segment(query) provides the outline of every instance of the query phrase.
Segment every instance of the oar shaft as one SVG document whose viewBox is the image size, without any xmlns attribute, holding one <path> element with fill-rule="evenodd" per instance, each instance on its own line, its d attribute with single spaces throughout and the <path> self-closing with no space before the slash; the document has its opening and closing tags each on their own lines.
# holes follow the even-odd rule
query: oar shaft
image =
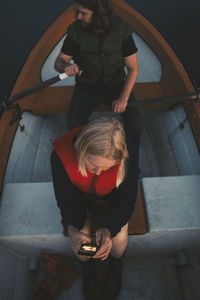
<svg viewBox="0 0 200 300">
<path fill-rule="evenodd" d="M 36 92 L 49 86 L 55 83 L 68 77 L 69 76 L 65 73 L 63 73 L 56 76 L 38 84 L 20 92 L 12 96 L 7 99 L 7 103 L 12 103 L 24 97 Z"/>
<path fill-rule="evenodd" d="M 174 96 L 162 97 L 150 99 L 146 99 L 134 101 L 133 103 L 128 104 L 128 106 L 137 106 L 148 105 L 156 103 L 176 102 L 181 101 L 187 100 L 191 100 L 200 101 L 199 96 L 198 98 L 197 94 L 183 94 L 185 95 Z"/>
</svg>

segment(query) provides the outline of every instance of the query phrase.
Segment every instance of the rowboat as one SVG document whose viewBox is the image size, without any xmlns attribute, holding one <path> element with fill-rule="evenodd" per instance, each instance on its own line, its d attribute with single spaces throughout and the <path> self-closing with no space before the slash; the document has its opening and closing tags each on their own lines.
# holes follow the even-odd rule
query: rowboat
<svg viewBox="0 0 200 300">
<path fill-rule="evenodd" d="M 183 66 L 169 45 L 155 28 L 140 14 L 132 7 L 121 0 L 113 0 L 116 13 L 134 26 L 134 39 L 138 48 L 138 54 L 140 73 L 133 91 L 137 104 L 142 110 L 142 135 L 140 149 L 140 179 L 138 185 L 138 194 L 136 207 L 129 226 L 129 241 L 127 249 L 127 265 L 124 280 L 124 288 L 120 299 L 131 299 L 131 291 L 139 281 L 130 266 L 145 267 L 143 260 L 149 265 L 150 274 L 158 275 L 153 266 L 149 264 L 149 257 L 156 264 L 162 262 L 169 274 L 166 279 L 169 285 L 164 287 L 160 277 L 161 294 L 151 299 L 168 299 L 162 297 L 171 284 L 169 278 L 174 276 L 172 269 L 174 262 L 179 266 L 187 266 L 186 256 L 192 251 L 196 251 L 200 246 L 200 222 L 199 218 L 200 208 L 199 200 L 200 188 L 200 161 L 199 157 L 200 143 L 200 104 L 194 87 Z M 22 98 L 10 105 L 5 102 L 0 121 L 0 180 L 1 196 L 0 219 L 0 242 L 4 247 L 30 257 L 39 257 L 41 250 L 66 254 L 72 257 L 72 253 L 68 242 L 62 233 L 59 214 L 53 192 L 50 165 L 49 161 L 53 140 L 67 131 L 66 118 L 74 84 L 74 78 L 66 78 L 53 85 L 40 89 L 33 93 L 24 93 Z M 53 65 L 66 33 L 66 29 L 74 20 L 74 9 L 73 4 L 55 21 L 41 38 L 31 53 L 21 71 L 10 96 L 12 100 L 21 92 L 48 80 L 53 77 L 58 75 L 54 69 Z M 187 286 L 181 291 L 175 284 L 170 290 L 169 299 L 181 299 L 182 294 L 187 295 Z M 142 299 L 139 294 L 146 284 L 155 289 L 154 284 L 140 283 L 136 299 Z M 184 283 L 189 279 L 186 271 L 183 267 L 179 274 Z M 97 108 L 97 113 L 102 110 L 106 115 L 108 108 L 102 106 Z M 130 277 L 134 275 L 135 285 L 130 282 Z M 68 299 L 73 299 L 73 292 L 69 292 Z M 194 275 L 190 274 L 190 281 L 194 283 Z M 193 293 L 198 293 L 197 286 L 193 287 Z"/>
</svg>

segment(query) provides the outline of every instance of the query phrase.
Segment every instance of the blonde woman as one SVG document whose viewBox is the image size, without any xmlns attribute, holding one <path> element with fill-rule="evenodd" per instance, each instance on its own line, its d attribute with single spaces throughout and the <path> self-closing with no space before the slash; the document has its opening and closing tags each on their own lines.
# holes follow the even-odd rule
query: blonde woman
<svg viewBox="0 0 200 300">
<path fill-rule="evenodd" d="M 137 189 L 138 161 L 138 153 L 137 144 L 133 140 L 127 141 L 122 124 L 115 117 L 98 117 L 85 126 L 73 129 L 61 137 L 54 141 L 54 151 L 52 154 L 52 170 L 55 194 L 61 213 L 63 225 L 69 236 L 71 246 L 75 254 L 82 263 L 83 279 L 83 294 L 86 299 L 98 299 L 102 298 L 111 300 L 116 298 L 119 293 L 121 284 L 122 258 L 127 245 L 128 235 L 128 222 L 133 212 Z M 78 253 L 82 243 L 91 243 L 92 239 L 91 231 L 93 232 L 96 239 L 97 249 L 96 253 L 92 258 Z M 93 265 L 106 266 L 104 274 L 99 280 L 98 269 Z M 93 224 L 92 217 L 99 221 L 96 228 L 92 228 Z"/>
</svg>

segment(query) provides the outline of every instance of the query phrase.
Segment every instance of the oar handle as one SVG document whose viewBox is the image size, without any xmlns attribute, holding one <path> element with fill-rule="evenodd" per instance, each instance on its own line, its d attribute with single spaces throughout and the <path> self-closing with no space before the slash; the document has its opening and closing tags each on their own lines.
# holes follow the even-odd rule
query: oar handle
<svg viewBox="0 0 200 300">
<path fill-rule="evenodd" d="M 10 97 L 5 101 L 10 104 L 24 97 L 36 92 L 53 84 L 59 81 L 66 79 L 69 76 L 65 73 L 62 73 L 54 77 L 44 81 L 39 84 L 38 84 L 20 92 Z"/>
</svg>

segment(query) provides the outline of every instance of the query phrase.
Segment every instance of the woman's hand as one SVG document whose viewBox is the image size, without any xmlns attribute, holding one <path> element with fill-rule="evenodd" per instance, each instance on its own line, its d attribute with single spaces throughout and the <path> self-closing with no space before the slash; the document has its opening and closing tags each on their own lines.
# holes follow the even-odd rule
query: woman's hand
<svg viewBox="0 0 200 300">
<path fill-rule="evenodd" d="M 72 248 L 76 254 L 78 252 L 81 246 L 82 242 L 85 243 L 91 243 L 91 237 L 88 235 L 82 232 L 81 232 L 75 227 L 71 225 L 69 225 L 68 228 L 68 233 L 69 235 Z"/>
<path fill-rule="evenodd" d="M 100 247 L 93 258 L 101 258 L 101 260 L 105 260 L 108 256 L 111 250 L 112 246 L 112 242 L 111 235 L 110 231 L 106 228 L 101 228 L 96 231 L 96 242 L 97 246 L 101 246 Z"/>
</svg>

